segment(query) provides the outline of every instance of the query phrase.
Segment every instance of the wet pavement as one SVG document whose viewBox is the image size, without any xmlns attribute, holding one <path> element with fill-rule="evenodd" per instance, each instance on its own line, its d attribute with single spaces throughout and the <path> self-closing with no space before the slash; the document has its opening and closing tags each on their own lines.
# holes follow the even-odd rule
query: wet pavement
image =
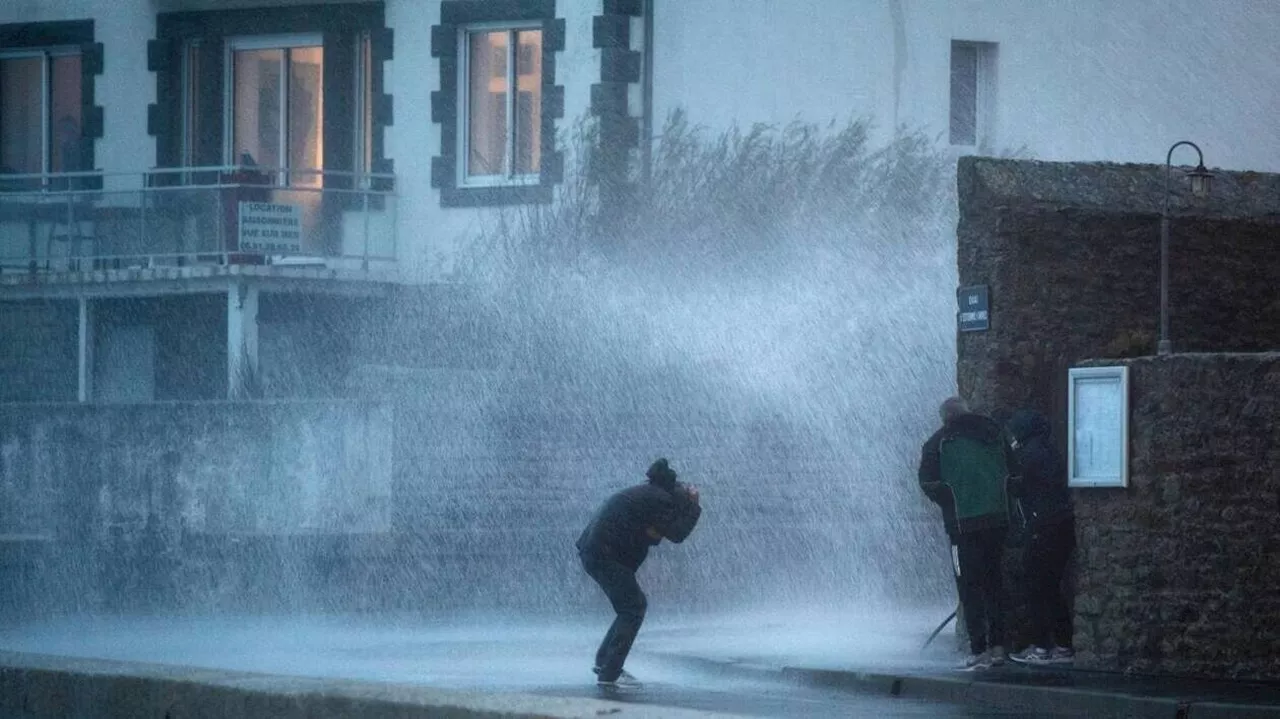
<svg viewBox="0 0 1280 719">
<path fill-rule="evenodd" d="M 789 717 L 883 716 L 904 717 L 958 717 L 1127 715 L 1138 704 L 1099 704 L 1098 697 L 1156 697 L 1176 708 L 1182 700 L 1259 703 L 1274 699 L 1280 711 L 1280 690 L 1260 685 L 1175 682 L 1013 666 L 979 675 L 954 671 L 953 637 L 946 632 L 925 652 L 920 645 L 936 623 L 927 611 L 850 620 L 838 614 L 783 621 L 766 614 L 651 620 L 642 631 L 627 669 L 645 681 L 641 690 L 608 690 L 595 686 L 588 665 L 609 619 L 603 614 L 572 623 L 475 617 L 437 621 L 308 617 L 72 619 L 7 626 L 0 630 L 0 650 L 304 677 L 340 679 L 558 697 L 592 698 L 756 716 Z M 1164 704 L 1152 704 L 1149 714 L 1158 716 Z"/>
</svg>

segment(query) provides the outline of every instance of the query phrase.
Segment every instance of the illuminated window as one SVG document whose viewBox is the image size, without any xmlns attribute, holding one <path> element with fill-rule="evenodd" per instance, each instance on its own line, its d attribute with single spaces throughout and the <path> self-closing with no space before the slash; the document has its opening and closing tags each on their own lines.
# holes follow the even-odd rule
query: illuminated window
<svg viewBox="0 0 1280 719">
<path fill-rule="evenodd" d="M 323 75 L 324 53 L 320 35 L 234 38 L 227 44 L 228 108 L 226 164 L 261 168 L 274 174 L 278 182 L 294 186 L 321 186 L 323 164 Z"/>
<path fill-rule="evenodd" d="M 460 184 L 468 185 L 537 183 L 542 161 L 542 30 L 538 28 L 507 28 L 466 29 L 462 34 L 460 87 L 463 95 L 459 104 L 459 138 L 461 143 Z"/>
<path fill-rule="evenodd" d="M 0 52 L 0 174 L 32 174 L 70 172 L 86 169 L 82 165 L 82 77 L 81 58 L 78 49 L 56 48 Z M 40 185 L 38 179 L 31 184 Z"/>
<path fill-rule="evenodd" d="M 156 38 L 148 48 L 148 62 L 156 74 L 156 102 L 149 110 L 149 130 L 156 136 L 158 164 L 163 167 L 256 168 L 263 176 L 241 178 L 246 184 L 266 180 L 278 185 L 338 189 L 351 187 L 351 173 L 393 172 L 384 152 L 383 131 L 391 122 L 392 97 L 383 93 L 383 63 L 391 57 L 393 34 L 385 27 L 383 3 L 343 2 L 300 5 L 293 3 L 258 3 L 261 7 L 156 13 Z M 187 174 L 195 182 L 211 182 L 214 175 Z"/>
</svg>

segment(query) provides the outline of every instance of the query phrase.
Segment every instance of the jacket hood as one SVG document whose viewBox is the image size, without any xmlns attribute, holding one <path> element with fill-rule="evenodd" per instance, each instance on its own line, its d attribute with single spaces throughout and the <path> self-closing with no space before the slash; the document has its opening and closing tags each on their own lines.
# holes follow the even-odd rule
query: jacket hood
<svg viewBox="0 0 1280 719">
<path fill-rule="evenodd" d="M 1002 430 L 996 422 L 985 416 L 971 413 L 957 416 L 947 423 L 946 428 L 948 432 L 982 442 L 992 442 L 1001 441 Z"/>
<path fill-rule="evenodd" d="M 1020 443 L 1032 437 L 1039 435 L 1049 436 L 1050 432 L 1050 424 L 1046 416 L 1036 411 L 1023 409 L 1015 411 L 1008 421 L 1007 428 L 1010 435 Z"/>
</svg>

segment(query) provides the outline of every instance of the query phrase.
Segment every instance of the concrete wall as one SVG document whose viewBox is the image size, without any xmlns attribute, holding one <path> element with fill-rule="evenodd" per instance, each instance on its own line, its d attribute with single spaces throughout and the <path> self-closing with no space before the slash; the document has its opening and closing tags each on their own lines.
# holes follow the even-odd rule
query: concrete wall
<svg viewBox="0 0 1280 719">
<path fill-rule="evenodd" d="M 78 304 L 73 301 L 26 301 L 0 303 L 0 378 L 0 402 L 73 401 L 77 398 L 77 339 L 79 316 Z"/>
<path fill-rule="evenodd" d="M 316 545 L 353 544 L 391 529 L 391 465 L 390 418 L 378 404 L 350 402 L 212 402 L 123 405 L 10 405 L 0 409 L 0 528 L 6 575 L 25 574 L 25 581 L 4 581 L 6 600 L 26 610 L 36 596 L 45 612 L 71 608 L 206 607 L 248 600 L 264 578 L 273 591 L 295 579 L 311 577 L 302 563 Z"/>
<path fill-rule="evenodd" d="M 1088 667 L 1140 673 L 1170 673 L 1276 680 L 1280 675 L 1280 533 L 1280 380 L 1280 354 L 1199 354 L 1086 363 L 1090 365 L 1124 364 L 1130 368 L 1130 485 L 1124 489 L 1082 489 L 1074 491 L 1079 543 L 1075 633 L 1078 663 Z"/>
</svg>

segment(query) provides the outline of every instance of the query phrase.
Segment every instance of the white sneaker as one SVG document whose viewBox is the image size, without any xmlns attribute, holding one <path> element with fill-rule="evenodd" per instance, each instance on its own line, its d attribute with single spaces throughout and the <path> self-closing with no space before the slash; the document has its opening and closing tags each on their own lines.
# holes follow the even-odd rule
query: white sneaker
<svg viewBox="0 0 1280 719">
<path fill-rule="evenodd" d="M 1006 655 L 1002 646 L 998 645 L 980 653 L 969 655 L 961 664 L 959 668 L 963 671 L 978 671 L 987 669 L 1004 664 L 1006 659 Z"/>
</svg>

